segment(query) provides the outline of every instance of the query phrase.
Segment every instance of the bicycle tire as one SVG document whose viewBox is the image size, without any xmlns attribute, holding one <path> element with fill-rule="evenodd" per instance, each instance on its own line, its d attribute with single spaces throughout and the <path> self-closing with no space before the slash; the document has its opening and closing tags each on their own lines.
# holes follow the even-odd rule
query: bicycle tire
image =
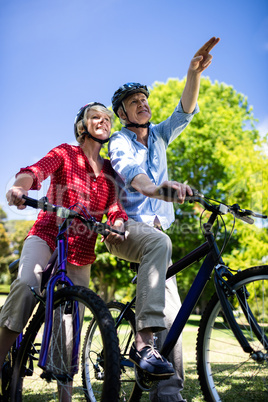
<svg viewBox="0 0 268 402">
<path fill-rule="evenodd" d="M 50 343 L 48 363 L 45 372 L 37 366 L 37 361 L 39 356 L 45 317 L 45 309 L 44 304 L 40 303 L 37 311 L 33 317 L 25 333 L 15 364 L 11 387 L 11 400 L 16 402 L 26 400 L 29 394 L 37 395 L 43 401 L 50 400 L 57 401 L 58 393 L 58 383 L 65 387 L 65 391 L 69 392 L 68 383 L 68 376 L 70 372 L 69 354 L 68 351 L 73 349 L 66 347 L 66 343 L 73 345 L 65 341 L 67 338 L 69 342 L 69 335 L 64 335 L 64 341 L 60 344 L 59 337 L 61 326 L 65 332 L 67 326 L 63 327 L 66 319 L 70 321 L 74 320 L 74 308 L 70 314 L 70 305 L 74 301 L 78 301 L 80 306 L 84 308 L 82 332 L 80 345 L 83 344 L 88 322 L 93 319 L 98 323 L 104 356 L 103 362 L 105 372 L 103 381 L 102 392 L 95 396 L 95 401 L 112 401 L 114 402 L 118 400 L 120 367 L 119 366 L 119 354 L 118 341 L 113 320 L 103 300 L 92 291 L 83 287 L 75 286 L 57 290 L 54 295 L 54 317 L 60 316 L 52 333 L 52 339 Z M 87 400 L 87 391 L 83 386 L 81 371 L 73 377 L 72 390 L 72 396 L 73 400 Z M 67 327 L 72 332 L 72 325 Z M 57 340 L 53 339 L 57 336 Z"/>
<path fill-rule="evenodd" d="M 2 397 L 4 401 L 8 401 L 9 399 L 10 393 L 11 381 L 13 370 L 15 360 L 17 353 L 16 343 L 14 343 L 11 347 L 6 356 L 3 364 L 2 371 L 2 393 L 3 393 Z M 0 313 L 1 311 L 3 306 L 0 307 Z"/>
<path fill-rule="evenodd" d="M 117 335 L 119 340 L 120 360 L 120 386 L 119 401 L 129 401 L 138 402 L 142 394 L 141 390 L 138 386 L 135 380 L 134 364 L 129 361 L 129 352 L 131 345 L 135 338 L 135 313 L 130 309 L 125 312 L 123 319 L 117 329 Z M 94 366 L 89 362 L 85 365 L 85 360 L 90 360 L 89 357 L 92 353 L 97 355 L 98 364 L 100 364 L 102 360 L 102 345 L 99 345 L 98 336 L 98 325 L 94 319 L 93 319 L 89 325 L 85 339 L 85 343 L 83 347 L 82 357 L 83 361 L 83 366 L 88 368 L 87 372 L 83 371 L 82 376 L 83 374 L 84 387 L 88 389 L 88 394 L 91 395 L 91 394 L 97 386 L 94 376 Z M 115 302 L 111 301 L 107 306 L 113 318 L 115 323 L 117 318 L 121 313 L 125 307 L 125 305 L 119 302 Z M 102 372 L 102 367 L 99 365 L 98 369 Z M 94 401 L 90 397 L 88 401 Z"/>
<path fill-rule="evenodd" d="M 257 402 L 267 400 L 268 386 L 268 362 L 267 341 L 265 349 L 264 342 L 264 337 L 268 338 L 268 266 L 261 266 L 247 269 L 233 276 L 227 283 L 236 290 L 241 289 L 244 285 L 249 293 L 248 304 L 261 329 L 263 338 L 261 343 L 259 334 L 254 333 L 254 329 L 238 303 L 237 294 L 228 297 L 229 303 L 234 312 L 236 321 L 254 350 L 263 353 L 262 363 L 253 360 L 249 353 L 245 353 L 235 337 L 226 320 L 218 297 L 215 293 L 208 304 L 200 322 L 196 346 L 197 368 L 200 385 L 206 401 L 211 402 L 219 401 L 226 402 L 252 401 Z"/>
</svg>

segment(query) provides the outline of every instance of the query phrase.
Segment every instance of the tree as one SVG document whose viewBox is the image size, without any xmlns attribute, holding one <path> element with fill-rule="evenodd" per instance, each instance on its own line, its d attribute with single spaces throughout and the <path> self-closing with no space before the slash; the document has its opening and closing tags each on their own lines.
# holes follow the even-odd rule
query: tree
<svg viewBox="0 0 268 402">
<path fill-rule="evenodd" d="M 9 239 L 3 222 L 7 217 L 6 213 L 5 213 L 1 207 L 0 208 L 0 282 L 4 282 L 5 280 L 5 274 L 7 273 L 8 265 L 8 257 L 10 253 L 9 248 Z"/>
<path fill-rule="evenodd" d="M 21 252 L 24 240 L 30 228 L 33 224 L 33 221 L 25 221 L 19 220 L 17 221 L 6 221 L 4 224 L 0 223 L 0 275 L 0 282 L 4 283 L 8 283 L 16 277 L 16 273 L 11 277 L 8 271 L 9 264 L 19 257 L 19 255 Z"/>
<path fill-rule="evenodd" d="M 6 221 L 7 215 L 3 209 L 2 209 L 0 205 L 0 222 L 4 221 L 5 219 Z"/>
<path fill-rule="evenodd" d="M 13 251 L 17 251 L 20 256 L 21 253 L 24 241 L 29 231 L 33 225 L 34 221 L 30 220 L 29 221 L 25 220 L 18 220 L 10 223 L 10 227 L 13 226 L 12 232 L 10 236 L 12 243 L 12 244 Z M 13 223 L 14 225 L 11 224 Z"/>
<path fill-rule="evenodd" d="M 3 224 L 1 222 L 0 225 L 0 282 L 3 283 L 5 279 L 4 278 L 3 274 L 7 274 L 8 262 L 8 255 L 10 254 L 9 249 L 9 239 L 6 231 Z"/>
<path fill-rule="evenodd" d="M 200 112 L 195 116 L 190 124 L 176 140 L 168 147 L 167 152 L 169 179 L 181 182 L 186 182 L 206 195 L 229 204 L 238 203 L 244 208 L 251 209 L 268 213 L 268 188 L 267 183 L 268 161 L 263 145 L 268 143 L 265 137 L 262 141 L 255 126 L 256 122 L 253 115 L 253 109 L 248 104 L 247 98 L 242 94 L 236 92 L 232 86 L 217 82 L 212 83 L 209 78 L 202 78 L 200 87 L 199 104 Z M 243 268 L 256 264 L 262 263 L 268 256 L 267 228 L 253 227 L 238 221 L 236 225 L 236 230 L 228 245 L 223 259 L 234 268 Z M 174 204 L 176 220 L 168 232 L 173 242 L 173 260 L 179 259 L 203 241 L 199 221 L 201 211 L 200 206 L 186 203 L 182 206 Z M 170 116 L 177 104 L 185 85 L 185 80 L 170 79 L 165 83 L 155 82 L 151 88 L 149 101 L 152 111 L 152 122 L 156 124 L 164 120 Z M 198 268 L 195 266 L 178 276 L 178 282 L 182 295 L 186 293 L 196 274 Z M 118 118 L 116 118 L 113 131 L 119 130 L 121 126 Z M 227 216 L 226 222 L 230 230 L 231 218 Z M 207 297 L 205 292 L 203 302 Z M 220 239 L 224 236 L 219 234 Z"/>
</svg>

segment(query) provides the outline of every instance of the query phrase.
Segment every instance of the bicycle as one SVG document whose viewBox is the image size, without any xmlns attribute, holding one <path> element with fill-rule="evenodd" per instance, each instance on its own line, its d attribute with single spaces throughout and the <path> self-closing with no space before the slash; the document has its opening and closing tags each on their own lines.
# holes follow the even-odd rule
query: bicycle
<svg viewBox="0 0 268 402">
<path fill-rule="evenodd" d="M 112 231 L 123 234 L 112 229 L 105 223 L 99 223 L 84 210 L 78 211 L 50 204 L 45 197 L 38 201 L 25 196 L 25 205 L 56 213 L 58 217 L 63 218 L 63 222 L 59 227 L 57 239 L 57 249 L 53 254 L 43 275 L 43 279 L 49 276 L 46 288 L 45 295 L 38 295 L 32 287 L 31 291 L 38 302 L 35 312 L 24 333 L 20 334 L 7 356 L 3 370 L 3 377 L 5 384 L 5 399 L 9 400 L 9 391 L 12 402 L 27 400 L 30 394 L 41 395 L 42 400 L 57 400 L 57 395 L 64 387 L 73 394 L 73 399 L 92 401 L 117 401 L 119 397 L 119 359 L 118 340 L 112 317 L 103 300 L 91 290 L 80 286 L 75 286 L 67 276 L 66 265 L 66 245 L 65 234 L 73 219 L 78 219 L 86 225 L 91 230 L 104 235 Z M 98 333 L 94 339 L 102 348 L 102 356 L 97 355 L 92 344 L 89 355 L 81 357 L 81 365 L 79 369 L 79 352 L 85 338 L 85 328 L 91 320 L 98 323 Z M 85 387 L 85 373 L 93 372 L 91 388 Z M 15 270 L 19 263 L 15 262 L 11 268 Z M 101 378 L 101 389 L 99 386 Z M 96 367 L 101 367 L 101 371 Z"/>
<path fill-rule="evenodd" d="M 199 202 L 210 215 L 206 222 L 201 226 L 203 214 L 200 219 L 200 226 L 204 236 L 205 242 L 175 263 L 167 270 L 167 279 L 199 261 L 204 260 L 168 334 L 160 352 L 163 356 L 167 358 L 183 330 L 206 284 L 214 271 L 214 283 L 216 291 L 207 305 L 200 322 L 196 346 L 197 371 L 202 392 L 205 400 L 210 402 L 221 401 L 263 401 L 268 395 L 268 265 L 249 268 L 235 274 L 223 263 L 222 255 L 227 243 L 226 238 L 227 234 L 225 226 L 225 239 L 221 252 L 218 248 L 212 229 L 218 221 L 219 216 L 224 223 L 222 216 L 228 213 L 233 215 L 235 225 L 235 218 L 241 219 L 250 224 L 254 223 L 252 217 L 266 219 L 266 215 L 257 214 L 249 210 L 242 209 L 236 204 L 230 206 L 205 197 L 195 190 L 193 196 L 189 198 L 189 202 Z M 120 353 L 121 379 L 121 392 L 125 396 L 122 400 L 136 402 L 141 398 L 143 392 L 148 392 L 156 383 L 155 379 L 134 366 L 129 359 L 129 351 L 135 336 L 135 316 L 133 310 L 135 303 L 135 296 L 132 301 L 126 305 L 116 302 L 110 302 L 108 306 L 114 319 L 118 333 Z M 87 334 L 88 339 L 94 339 L 94 331 L 89 328 Z"/>
</svg>

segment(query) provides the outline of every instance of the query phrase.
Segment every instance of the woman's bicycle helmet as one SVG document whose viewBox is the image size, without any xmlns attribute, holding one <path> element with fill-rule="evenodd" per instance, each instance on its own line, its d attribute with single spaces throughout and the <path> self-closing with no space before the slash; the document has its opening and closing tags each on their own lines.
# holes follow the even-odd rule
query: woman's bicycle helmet
<svg viewBox="0 0 268 402">
<path fill-rule="evenodd" d="M 74 132 L 76 140 L 78 139 L 79 135 L 77 129 L 77 123 L 82 120 L 84 119 L 84 114 L 86 109 L 90 108 L 96 105 L 99 105 L 107 109 L 106 106 L 101 103 L 97 102 L 91 102 L 80 108 L 75 118 L 74 125 Z M 109 141 L 109 139 L 105 140 L 101 140 L 94 137 L 89 133 L 86 126 L 83 121 L 84 133 L 82 134 L 84 134 L 96 141 L 102 144 Z"/>
<path fill-rule="evenodd" d="M 114 113 L 118 116 L 117 112 L 119 107 L 124 99 L 131 95 L 135 93 L 144 93 L 148 99 L 149 95 L 149 91 L 146 85 L 143 85 L 139 83 L 130 82 L 123 85 L 115 92 L 112 98 L 112 106 Z"/>
</svg>

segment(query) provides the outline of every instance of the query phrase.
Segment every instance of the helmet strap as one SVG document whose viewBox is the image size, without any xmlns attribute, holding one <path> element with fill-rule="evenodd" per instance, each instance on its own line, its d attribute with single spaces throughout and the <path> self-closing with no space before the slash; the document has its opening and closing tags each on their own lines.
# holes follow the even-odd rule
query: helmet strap
<svg viewBox="0 0 268 402">
<path fill-rule="evenodd" d="M 141 128 L 148 128 L 150 126 L 150 122 L 148 122 L 144 124 L 140 124 L 130 123 L 125 125 L 126 128 L 130 127 Z"/>
<path fill-rule="evenodd" d="M 109 142 L 110 138 L 104 139 L 106 140 L 99 139 L 93 136 L 88 132 L 86 133 L 87 137 L 92 139 L 96 142 L 101 143 L 99 144 L 104 144 L 108 142 Z"/>
</svg>

